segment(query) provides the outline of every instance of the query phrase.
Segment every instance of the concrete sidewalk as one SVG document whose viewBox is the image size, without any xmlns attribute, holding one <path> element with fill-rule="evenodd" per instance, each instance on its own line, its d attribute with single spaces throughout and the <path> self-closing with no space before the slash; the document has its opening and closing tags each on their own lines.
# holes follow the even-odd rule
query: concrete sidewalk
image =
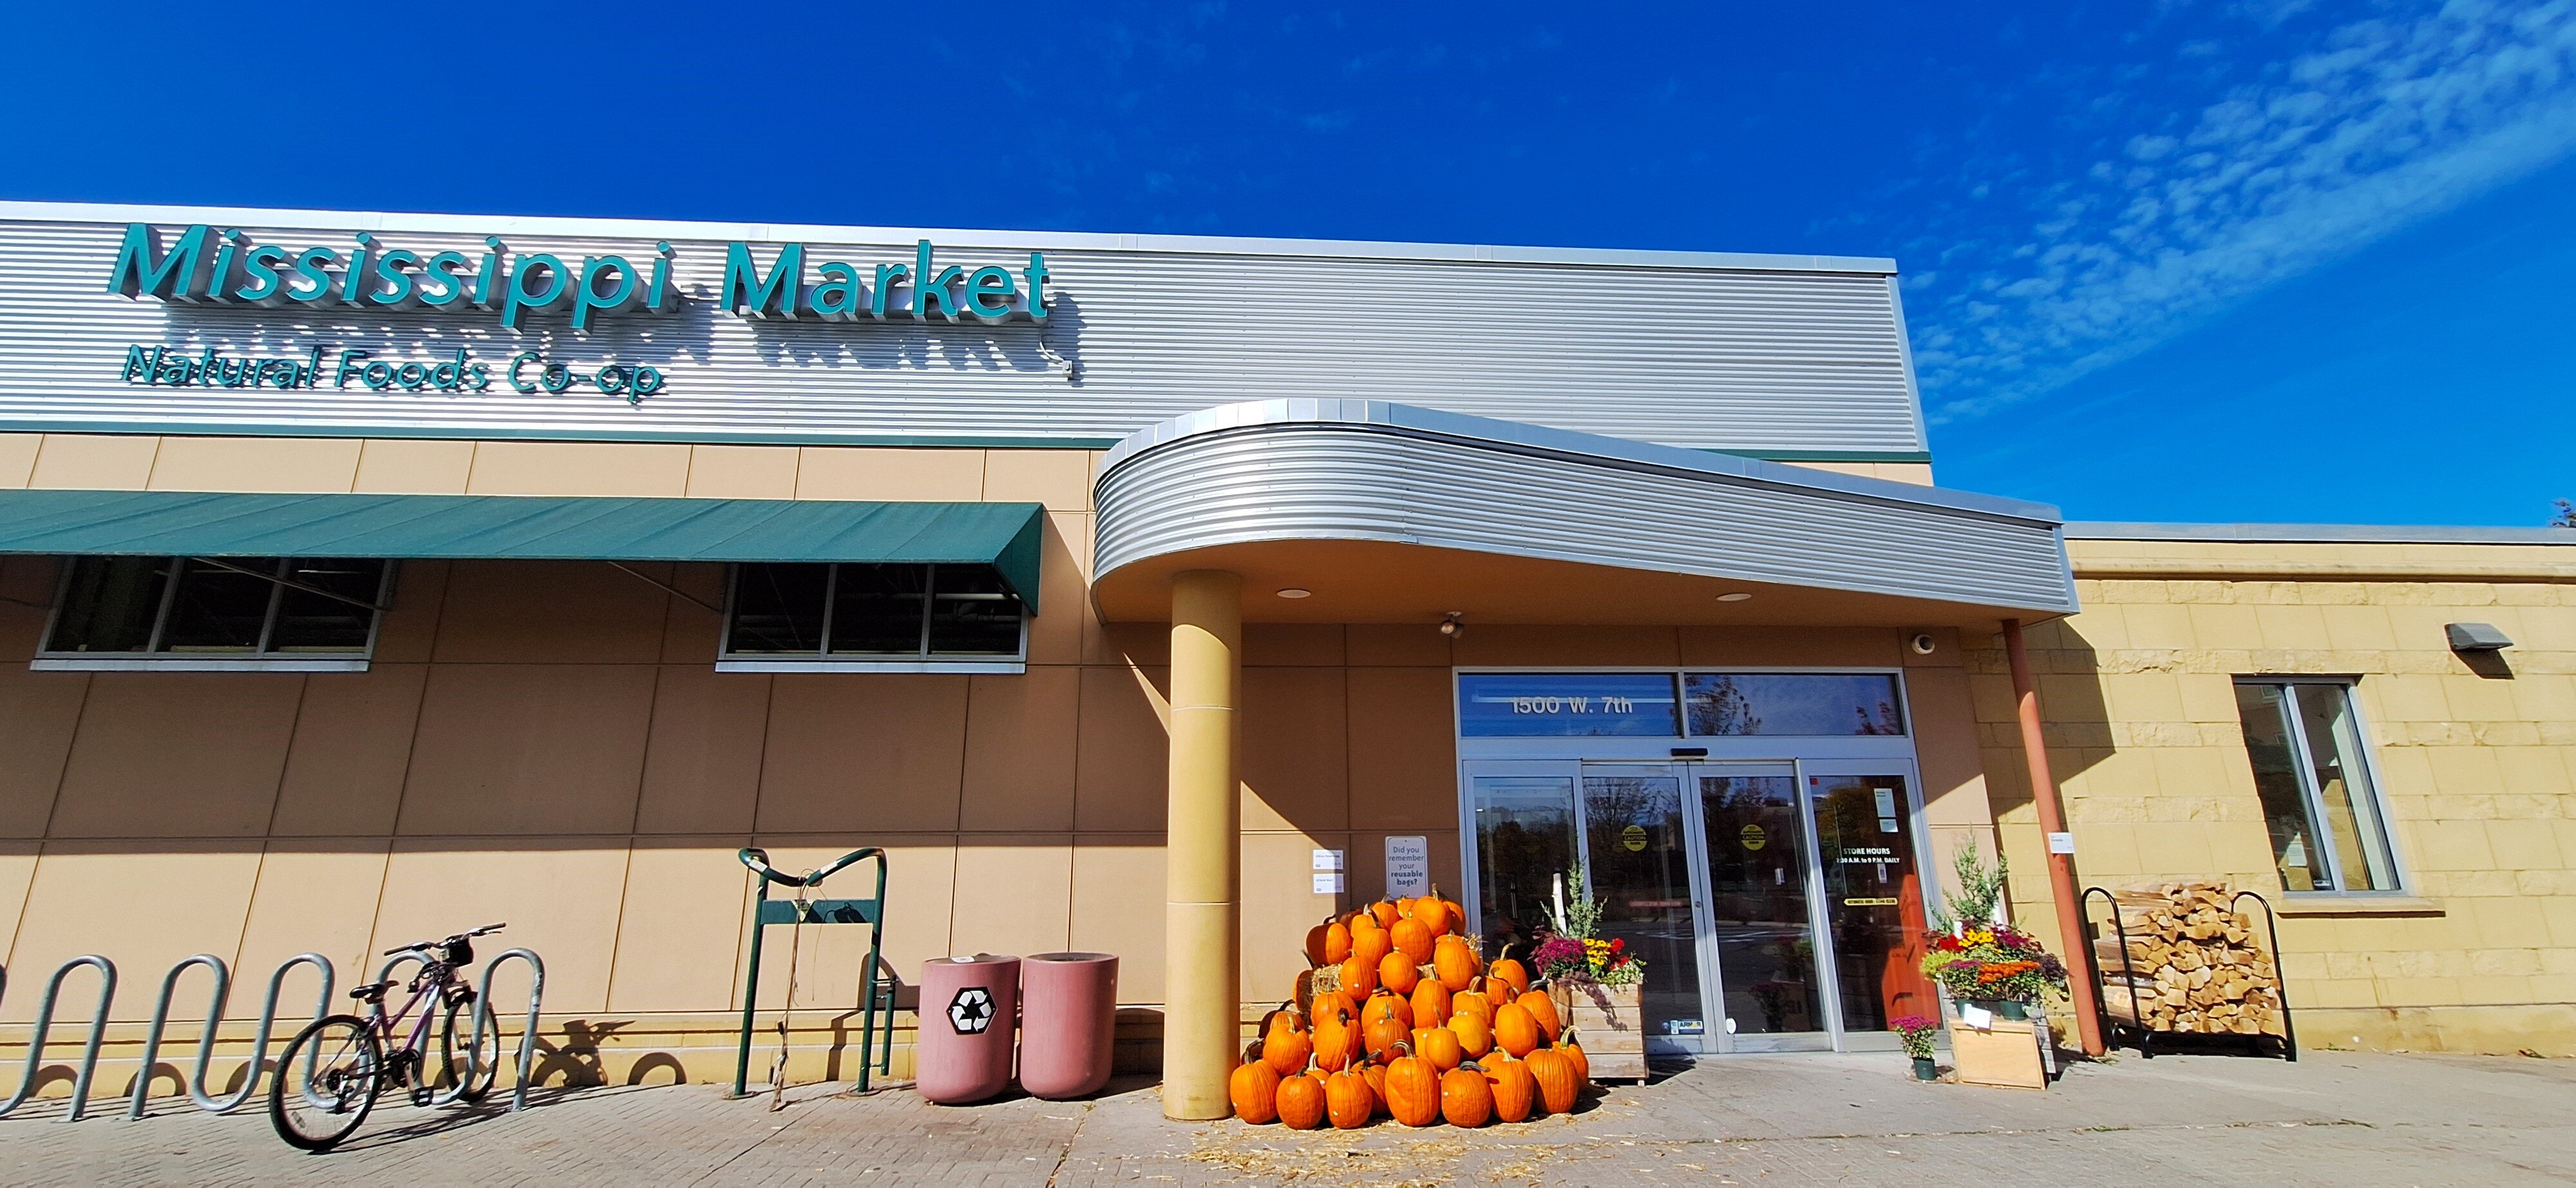
<svg viewBox="0 0 2576 1188">
<path fill-rule="evenodd" d="M 171 1105 L 139 1124 L 122 1121 L 120 1103 L 101 1103 L 88 1121 L 60 1126 L 61 1102 L 34 1102 L 0 1125 L 0 1181 L 8 1184 L 619 1183 L 757 1185 L 854 1182 L 1025 1185 L 1355 1183 L 2121 1185 L 2248 1182 L 2507 1185 L 2576 1183 L 2576 1061 L 2311 1052 L 2302 1062 L 2173 1056 L 2076 1067 L 2048 1093 L 1912 1083 L 1894 1054 L 1740 1057 L 1706 1061 L 1648 1086 L 1616 1088 L 1573 1114 L 1523 1126 L 1409 1131 L 1385 1121 L 1354 1134 L 1163 1122 L 1152 1087 L 1134 1086 L 1085 1104 L 1019 1100 L 942 1110 L 901 1089 L 854 1100 L 821 1085 L 793 1092 L 779 1114 L 704 1086 L 548 1091 L 526 1113 L 382 1108 L 340 1152 L 306 1157 L 280 1144 L 259 1112 L 217 1118 Z"/>
</svg>

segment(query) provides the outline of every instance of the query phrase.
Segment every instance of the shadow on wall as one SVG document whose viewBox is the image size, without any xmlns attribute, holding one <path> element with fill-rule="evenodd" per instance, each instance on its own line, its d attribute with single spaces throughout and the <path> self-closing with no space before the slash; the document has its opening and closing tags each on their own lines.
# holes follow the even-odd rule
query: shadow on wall
<svg viewBox="0 0 2576 1188">
<path fill-rule="evenodd" d="M 2053 780 L 2061 787 L 2110 759 L 2119 749 L 2103 685 L 2102 654 L 2071 619 L 2059 619 L 2027 629 L 2025 638 L 2042 715 L 2042 730 Z M 1981 712 L 1989 803 L 1994 819 L 2035 812 L 2007 654 L 1998 635 L 1970 655 L 1971 679 L 2001 693 L 1998 699 L 1979 698 L 1981 705 L 2000 705 L 2001 717 Z M 2007 896 L 2016 903 L 2045 903 L 2049 898 L 2046 867 L 2023 863 L 2013 873 Z M 2084 885 L 2080 854 L 2075 865 L 2077 885 Z"/>
</svg>

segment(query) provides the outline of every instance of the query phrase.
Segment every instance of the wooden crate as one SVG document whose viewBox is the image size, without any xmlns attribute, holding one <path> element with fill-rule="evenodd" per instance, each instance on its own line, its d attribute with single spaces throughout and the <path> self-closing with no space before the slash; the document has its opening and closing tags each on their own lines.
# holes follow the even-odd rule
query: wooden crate
<svg viewBox="0 0 2576 1188">
<path fill-rule="evenodd" d="M 1990 1030 L 1979 1030 L 1954 1021 L 1949 1028 L 1957 1079 L 1962 1083 L 2043 1090 L 2048 1086 L 2033 1022 L 1995 1019 Z"/>
<path fill-rule="evenodd" d="M 1645 1080 L 1648 1074 L 1640 999 L 1640 987 L 1591 987 L 1552 986 L 1549 991 L 1567 1030 L 1574 1032 L 1589 1062 L 1591 1073 L 1595 1080 Z"/>
</svg>

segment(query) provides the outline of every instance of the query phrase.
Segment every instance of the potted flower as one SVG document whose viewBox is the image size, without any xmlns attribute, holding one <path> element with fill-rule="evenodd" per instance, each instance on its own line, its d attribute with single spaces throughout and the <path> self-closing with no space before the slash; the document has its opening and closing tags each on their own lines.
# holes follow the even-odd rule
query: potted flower
<svg viewBox="0 0 2576 1188">
<path fill-rule="evenodd" d="M 2041 1003 L 2048 988 L 2066 989 L 2067 968 L 2033 937 L 1995 921 L 1996 908 L 2003 900 L 2009 864 L 2001 854 L 1989 868 L 1972 847 L 1961 847 L 1953 860 L 1960 888 L 1945 895 L 1947 909 L 1935 914 L 1941 929 L 1929 937 L 1921 970 L 1947 990 L 1953 1002 L 1980 1007 L 2006 1020 L 2026 1020 L 2030 1007 Z"/>
<path fill-rule="evenodd" d="M 1922 971 L 1946 988 L 1954 1001 L 1980 1007 L 2006 1019 L 2023 1021 L 2049 988 L 2065 989 L 2068 974 L 2062 962 L 2031 937 L 2008 926 L 1991 923 L 1961 928 L 1956 935 L 1931 936 Z"/>
<path fill-rule="evenodd" d="M 1567 1030 L 1579 1032 L 1595 1078 L 1642 1079 L 1646 1076 L 1644 1034 L 1640 1000 L 1646 962 L 1630 952 L 1625 939 L 1594 936 L 1603 904 L 1591 894 L 1581 867 L 1571 872 L 1566 907 L 1529 955 L 1532 970 L 1544 980 Z"/>
<path fill-rule="evenodd" d="M 1918 1015 L 1907 1015 L 1892 1019 L 1889 1026 L 1899 1034 L 1905 1050 L 1912 1061 L 1913 1074 L 1917 1080 L 1929 1082 L 1937 1079 L 1937 1068 L 1934 1058 L 1934 1036 L 1941 1026 L 1936 1020 Z"/>
<path fill-rule="evenodd" d="M 2027 1020 L 2051 988 L 2066 989 L 2066 967 L 2034 938 L 1994 919 L 2003 896 L 2006 867 L 2000 856 L 1992 868 L 1985 866 L 1972 847 L 1962 847 L 1954 861 L 1961 890 L 1947 894 L 1947 909 L 1935 917 L 1943 929 L 1929 936 L 1921 971 L 1942 986 L 1959 1009 L 1959 1020 L 1949 1029 L 1959 1082 L 2045 1089 L 2047 1078 L 2041 1045 L 2043 1026 Z"/>
</svg>

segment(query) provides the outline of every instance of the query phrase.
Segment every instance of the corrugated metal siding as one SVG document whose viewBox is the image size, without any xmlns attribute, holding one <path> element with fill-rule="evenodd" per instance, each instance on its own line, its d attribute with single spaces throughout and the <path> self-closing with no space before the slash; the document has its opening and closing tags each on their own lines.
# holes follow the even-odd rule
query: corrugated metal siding
<svg viewBox="0 0 2576 1188">
<path fill-rule="evenodd" d="M 511 335 L 490 310 L 447 313 L 185 306 L 104 293 L 123 223 L 0 220 L 0 422 L 287 432 L 379 428 L 396 432 L 786 440 L 935 439 L 1110 440 L 1169 416 L 1233 401 L 1287 397 L 1372 398 L 1699 449 L 1911 453 L 1923 450 L 1891 288 L 1883 274 L 1188 252 L 1048 249 L 1056 314 L 1045 327 L 755 321 L 715 309 L 726 244 L 674 239 L 679 285 L 696 299 L 674 316 L 625 315 L 576 337 L 557 313 Z M 580 366 L 650 363 L 670 373 L 669 388 L 635 407 L 603 394 L 447 393 L 144 387 L 118 377 L 132 343 L 263 357 L 357 347 L 389 361 L 437 362 L 461 346 L 495 367 L 525 348 Z M 652 241 L 505 233 L 512 253 L 617 254 L 649 264 Z M 808 266 L 837 257 L 865 266 L 910 260 L 910 241 L 831 245 L 808 239 Z M 481 253 L 481 237 L 393 228 L 376 233 L 387 247 Z M 346 247 L 345 231 L 252 226 L 254 242 Z M 942 246 L 942 264 L 1024 264 L 1026 249 Z"/>
<path fill-rule="evenodd" d="M 1507 449 L 1368 424 L 1273 424 L 1192 435 L 1138 452 L 1099 480 L 1097 567 L 1104 573 L 1145 558 L 1216 544 L 1295 539 L 1367 539 L 2045 611 L 2075 610 L 2064 548 L 2053 523 L 1824 489 L 1636 469 L 1595 458 Z"/>
</svg>

